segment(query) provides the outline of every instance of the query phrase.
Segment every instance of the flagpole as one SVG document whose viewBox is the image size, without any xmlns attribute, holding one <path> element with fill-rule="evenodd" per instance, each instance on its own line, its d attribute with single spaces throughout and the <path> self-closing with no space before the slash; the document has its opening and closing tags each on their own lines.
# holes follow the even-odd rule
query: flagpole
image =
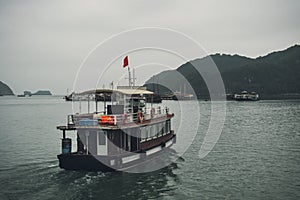
<svg viewBox="0 0 300 200">
<path fill-rule="evenodd" d="M 126 56 L 123 61 L 123 67 L 128 67 L 128 72 L 129 78 L 128 76 L 129 82 L 129 87 L 132 87 L 133 82 L 132 81 L 130 69 L 129 65 L 128 56 Z"/>
<path fill-rule="evenodd" d="M 129 65 L 128 66 L 129 81 L 129 87 L 133 86 L 131 84 L 131 74 Z"/>
</svg>

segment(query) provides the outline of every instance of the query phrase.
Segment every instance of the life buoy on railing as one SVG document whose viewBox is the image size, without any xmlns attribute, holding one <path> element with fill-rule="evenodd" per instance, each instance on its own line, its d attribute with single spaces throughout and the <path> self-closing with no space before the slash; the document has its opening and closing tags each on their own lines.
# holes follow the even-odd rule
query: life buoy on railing
<svg viewBox="0 0 300 200">
<path fill-rule="evenodd" d="M 106 124 L 110 125 L 114 125 L 114 116 L 102 115 L 100 119 L 100 124 L 102 125 Z"/>
<path fill-rule="evenodd" d="M 122 117 L 122 119 L 123 123 L 127 123 L 128 121 L 128 116 L 125 112 Z"/>
<path fill-rule="evenodd" d="M 155 114 L 155 109 L 153 107 L 151 110 L 151 118 L 154 118 Z"/>
<path fill-rule="evenodd" d="M 144 119 L 142 112 L 140 111 L 137 113 L 138 117 L 138 122 L 142 123 L 143 121 L 143 117 Z"/>
</svg>

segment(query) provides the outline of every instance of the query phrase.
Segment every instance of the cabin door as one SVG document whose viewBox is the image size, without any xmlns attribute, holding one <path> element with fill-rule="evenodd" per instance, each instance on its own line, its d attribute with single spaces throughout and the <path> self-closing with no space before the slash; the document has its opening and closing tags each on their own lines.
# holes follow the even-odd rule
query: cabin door
<svg viewBox="0 0 300 200">
<path fill-rule="evenodd" d="M 102 131 L 97 131 L 97 155 L 107 155 L 107 131 L 106 131 L 100 130 Z"/>
</svg>

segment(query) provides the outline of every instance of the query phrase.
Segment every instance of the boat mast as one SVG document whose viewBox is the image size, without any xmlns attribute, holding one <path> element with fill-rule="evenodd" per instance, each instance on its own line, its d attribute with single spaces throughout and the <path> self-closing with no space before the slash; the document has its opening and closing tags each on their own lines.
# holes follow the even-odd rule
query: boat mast
<svg viewBox="0 0 300 200">
<path fill-rule="evenodd" d="M 134 85 L 135 87 L 135 78 L 136 80 L 135 75 L 135 71 L 134 67 L 133 70 L 132 74 L 133 72 L 133 77 L 131 77 L 130 65 L 129 64 L 128 57 L 127 55 L 124 59 L 123 67 L 127 67 L 128 65 L 128 76 L 129 86 L 131 89 Z"/>
<path fill-rule="evenodd" d="M 128 69 L 129 79 L 129 87 L 131 87 L 132 86 L 131 81 L 131 76 L 130 67 L 128 65 Z"/>
<path fill-rule="evenodd" d="M 135 78 L 136 80 L 135 75 L 135 69 L 133 67 L 133 76 L 132 81 L 134 87 L 135 85 Z"/>
<path fill-rule="evenodd" d="M 129 87 L 131 87 L 131 88 L 135 86 L 135 79 L 136 81 L 135 74 L 135 70 L 133 67 L 132 72 L 132 77 L 131 74 L 130 68 L 128 65 L 128 73 L 129 79 L 128 77 L 129 81 Z"/>
</svg>

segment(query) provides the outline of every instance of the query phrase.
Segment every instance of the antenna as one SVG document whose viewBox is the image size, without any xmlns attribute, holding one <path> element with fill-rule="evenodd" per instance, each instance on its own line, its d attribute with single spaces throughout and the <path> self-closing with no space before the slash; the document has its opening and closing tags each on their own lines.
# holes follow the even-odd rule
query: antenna
<svg viewBox="0 0 300 200">
<path fill-rule="evenodd" d="M 133 68 L 133 78 L 132 83 L 133 81 L 133 86 L 135 86 L 135 80 L 136 82 L 135 73 L 135 68 Z"/>
<path fill-rule="evenodd" d="M 111 88 L 113 91 L 114 87 L 114 82 L 112 80 L 111 84 Z"/>
</svg>

